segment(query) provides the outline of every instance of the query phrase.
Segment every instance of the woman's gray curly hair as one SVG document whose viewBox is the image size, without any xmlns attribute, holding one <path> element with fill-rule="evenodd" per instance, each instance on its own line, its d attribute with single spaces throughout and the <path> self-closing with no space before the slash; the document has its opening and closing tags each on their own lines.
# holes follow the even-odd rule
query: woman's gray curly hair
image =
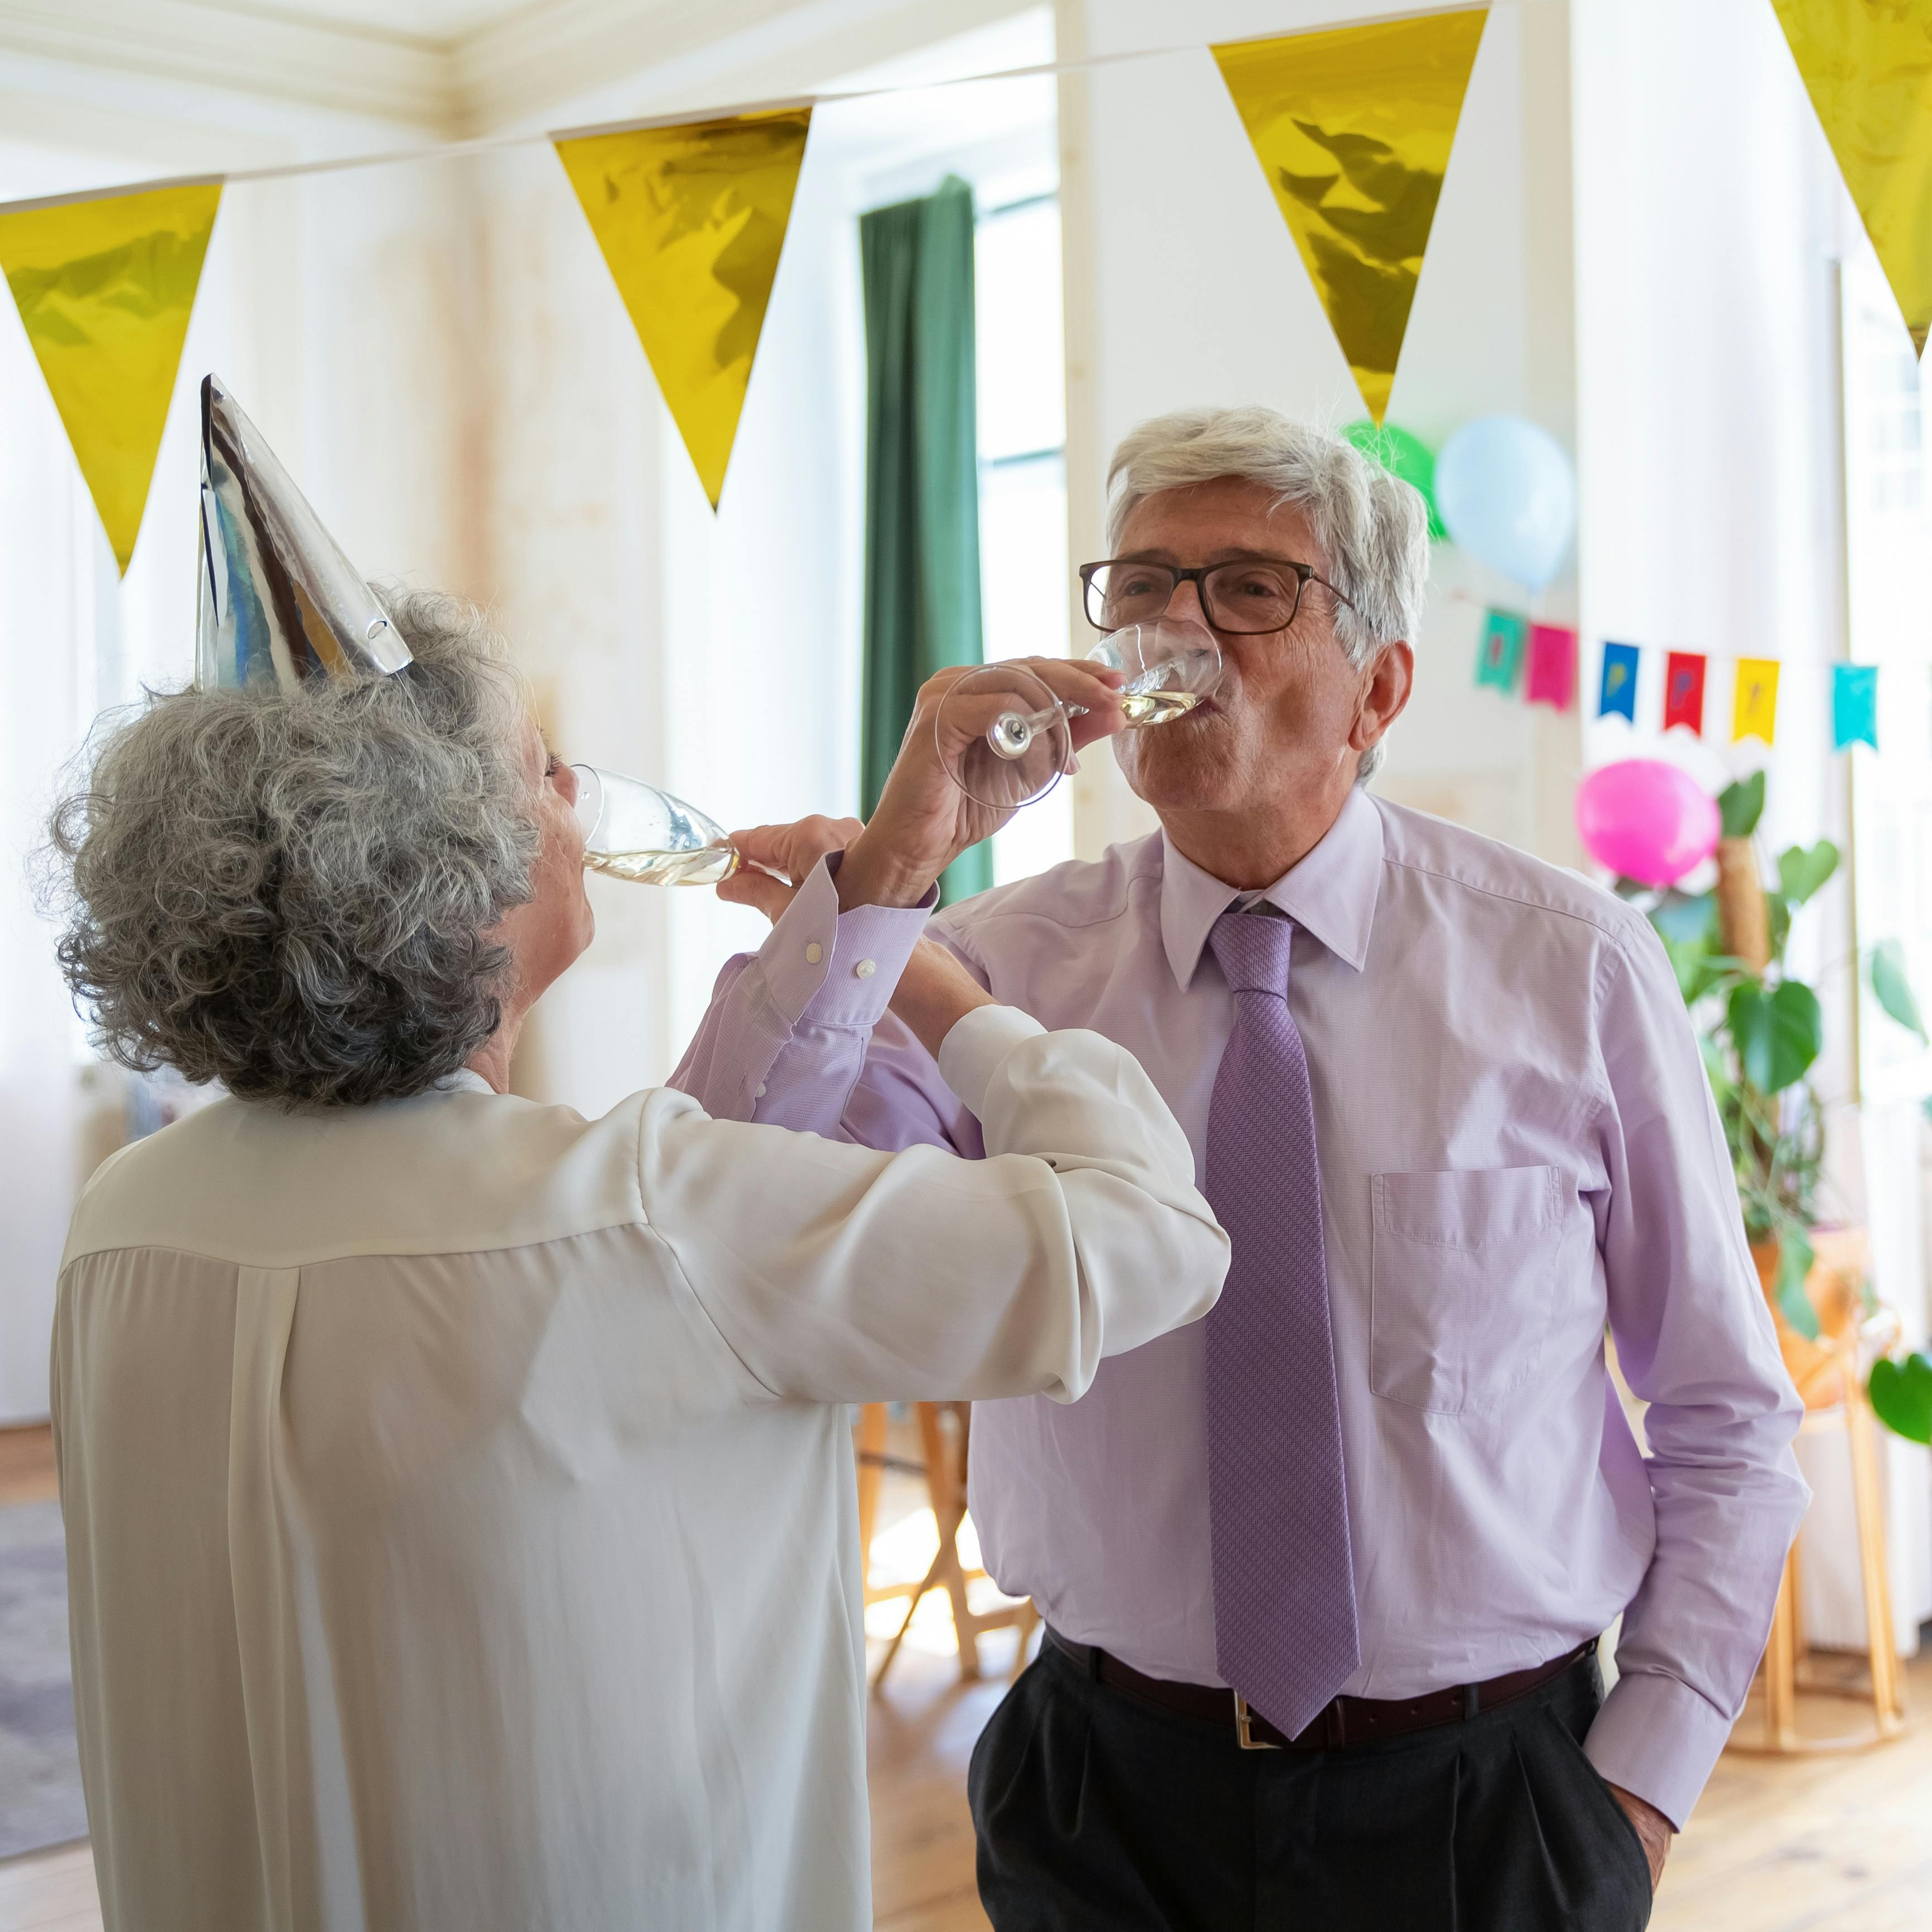
<svg viewBox="0 0 1932 1932">
<path fill-rule="evenodd" d="M 317 680 L 291 696 L 275 688 L 151 693 L 140 707 L 110 719 L 88 747 L 86 786 L 58 805 L 50 832 L 64 929 L 58 952 L 69 985 L 110 1058 L 138 1071 L 170 1065 L 193 1083 L 218 1080 L 236 1095 L 297 1107 L 361 1105 L 420 1094 L 459 1069 L 498 1027 L 511 956 L 487 936 L 509 909 L 530 899 L 538 824 L 518 740 L 527 701 L 499 641 L 476 608 L 447 596 L 418 592 L 385 597 L 416 662 L 397 674 L 346 686 Z"/>
<path fill-rule="evenodd" d="M 1109 554 L 1117 550 L 1129 515 L 1142 500 L 1156 492 L 1234 476 L 1256 482 L 1276 492 L 1276 507 L 1293 507 L 1305 518 L 1319 555 L 1307 560 L 1350 601 L 1333 604 L 1333 633 L 1352 663 L 1362 667 L 1380 646 L 1400 640 L 1414 641 L 1420 626 L 1430 560 L 1427 508 L 1420 493 L 1340 436 L 1252 404 L 1234 408 L 1198 407 L 1178 411 L 1138 424 L 1118 445 L 1109 464 L 1107 538 Z M 1380 764 L 1385 740 L 1363 754 L 1358 782 L 1365 782 Z"/>
</svg>

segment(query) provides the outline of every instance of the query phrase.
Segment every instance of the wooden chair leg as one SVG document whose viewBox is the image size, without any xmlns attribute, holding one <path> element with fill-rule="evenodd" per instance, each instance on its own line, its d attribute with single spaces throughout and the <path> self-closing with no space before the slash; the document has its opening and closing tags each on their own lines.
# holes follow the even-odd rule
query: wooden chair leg
<svg viewBox="0 0 1932 1932">
<path fill-rule="evenodd" d="M 876 1515 L 884 1456 L 887 1444 L 888 1409 L 885 1402 L 862 1404 L 856 1429 L 858 1520 L 860 1546 L 862 1592 L 870 1576 L 870 1550 Z"/>
<path fill-rule="evenodd" d="M 1766 1688 L 1766 1747 L 1773 1750 L 1787 1751 L 1796 1748 L 1796 1568 L 1789 1556 L 1784 1570 L 1763 1664 Z"/>
<path fill-rule="evenodd" d="M 1855 1375 L 1846 1377 L 1846 1429 L 1852 1469 L 1853 1495 L 1875 1720 L 1880 1736 L 1892 1735 L 1902 1728 L 1904 1714 L 1897 1660 L 1883 1526 L 1883 1507 L 1870 1414 Z"/>
</svg>

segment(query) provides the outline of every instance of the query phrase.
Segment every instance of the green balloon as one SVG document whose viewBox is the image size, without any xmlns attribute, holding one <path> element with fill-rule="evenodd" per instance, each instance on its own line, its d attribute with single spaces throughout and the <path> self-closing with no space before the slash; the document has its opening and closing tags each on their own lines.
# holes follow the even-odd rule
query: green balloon
<svg viewBox="0 0 1932 1932">
<path fill-rule="evenodd" d="M 1423 497 L 1428 512 L 1428 532 L 1432 540 L 1443 540 L 1448 534 L 1438 512 L 1434 494 L 1435 454 L 1418 436 L 1393 423 L 1385 422 L 1379 428 L 1364 418 L 1346 425 L 1340 434 L 1357 448 L 1372 457 L 1391 473 L 1416 488 Z"/>
</svg>

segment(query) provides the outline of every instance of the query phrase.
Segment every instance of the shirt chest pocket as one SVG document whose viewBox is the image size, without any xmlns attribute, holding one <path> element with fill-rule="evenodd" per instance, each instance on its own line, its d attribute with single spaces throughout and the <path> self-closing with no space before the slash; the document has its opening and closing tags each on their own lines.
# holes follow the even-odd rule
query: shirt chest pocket
<svg viewBox="0 0 1932 1932">
<path fill-rule="evenodd" d="M 1534 1370 L 1558 1301 L 1564 1240 L 1562 1173 L 1552 1166 L 1474 1171 L 1380 1174 L 1372 1176 L 1372 1233 L 1370 1384 L 1376 1396 L 1438 1413 L 1472 1414 L 1495 1408 Z"/>
</svg>

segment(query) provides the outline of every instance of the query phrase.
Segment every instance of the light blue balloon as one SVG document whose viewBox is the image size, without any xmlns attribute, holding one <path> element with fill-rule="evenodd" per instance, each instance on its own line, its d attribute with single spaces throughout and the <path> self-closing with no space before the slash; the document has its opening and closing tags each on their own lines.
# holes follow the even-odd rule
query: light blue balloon
<svg viewBox="0 0 1932 1932">
<path fill-rule="evenodd" d="M 1568 554 L 1576 529 L 1576 488 L 1573 466 L 1560 443 L 1538 425 L 1520 418 L 1495 415 L 1472 421 L 1444 442 L 1437 459 L 1434 488 L 1440 514 L 1453 541 L 1472 556 L 1534 592 L 1554 578 Z"/>
</svg>

